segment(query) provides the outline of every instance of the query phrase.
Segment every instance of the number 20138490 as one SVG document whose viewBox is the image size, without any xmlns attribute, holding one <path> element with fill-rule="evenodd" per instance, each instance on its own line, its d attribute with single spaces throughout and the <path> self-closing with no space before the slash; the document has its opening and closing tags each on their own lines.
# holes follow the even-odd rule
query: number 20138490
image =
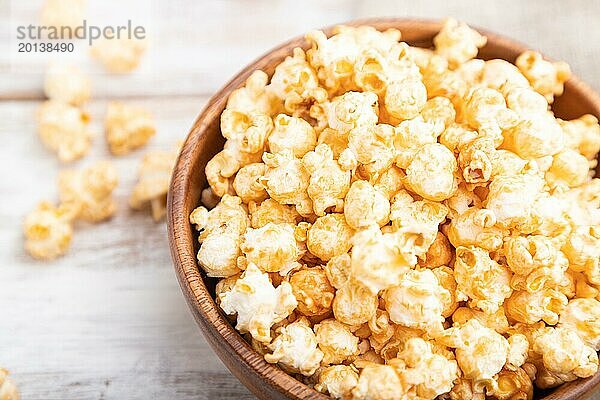
<svg viewBox="0 0 600 400">
<path fill-rule="evenodd" d="M 74 52 L 74 43 L 55 43 L 45 42 L 37 43 L 23 42 L 18 44 L 18 52 L 22 53 L 41 52 L 39 53 L 48 52 L 46 53 L 55 52 Z"/>
</svg>

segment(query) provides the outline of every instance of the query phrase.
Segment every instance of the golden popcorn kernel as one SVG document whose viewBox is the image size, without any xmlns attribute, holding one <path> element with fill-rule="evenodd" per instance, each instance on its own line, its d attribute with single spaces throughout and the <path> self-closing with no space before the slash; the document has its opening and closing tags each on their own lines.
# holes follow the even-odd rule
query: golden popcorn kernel
<svg viewBox="0 0 600 400">
<path fill-rule="evenodd" d="M 587 158 L 576 151 L 567 149 L 553 156 L 552 164 L 546 173 L 546 181 L 553 184 L 563 183 L 571 187 L 577 187 L 584 183 L 588 178 L 590 167 Z"/>
<path fill-rule="evenodd" d="M 348 327 L 334 319 L 327 319 L 314 326 L 314 329 L 319 347 L 324 354 L 322 361 L 323 365 L 336 364 L 340 364 L 359 353 L 358 344 L 359 340 L 358 337 L 354 336 Z"/>
<path fill-rule="evenodd" d="M 570 148 L 577 150 L 589 160 L 594 160 L 600 149 L 600 126 L 596 117 L 589 114 L 586 114 L 579 118 L 569 121 L 558 120 L 565 135 L 566 145 Z"/>
<path fill-rule="evenodd" d="M 277 224 L 269 223 L 259 229 L 248 228 L 243 235 L 243 240 L 240 247 L 248 262 L 253 263 L 266 272 L 279 272 L 283 275 L 296 266 L 296 262 L 301 258 L 302 250 L 296 240 L 294 233 L 294 227 L 288 224 Z"/>
<path fill-rule="evenodd" d="M 314 255 L 326 262 L 335 257 L 347 253 L 352 244 L 351 241 L 354 231 L 346 222 L 344 215 L 333 213 L 318 218 L 308 231 L 307 246 L 309 251 Z"/>
<path fill-rule="evenodd" d="M 329 281 L 333 287 L 337 289 L 341 289 L 349 280 L 351 272 L 351 256 L 346 253 L 331 258 L 324 267 L 325 272 Z"/>
<path fill-rule="evenodd" d="M 75 106 L 79 106 L 89 100 L 91 93 L 91 83 L 88 77 L 81 72 L 78 68 L 72 65 L 55 63 L 50 66 L 46 73 L 44 84 L 44 93 L 50 99 L 63 103 L 67 103 Z"/>
<path fill-rule="evenodd" d="M 375 399 L 379 400 L 401 398 L 406 394 L 405 389 L 396 371 L 392 366 L 386 365 L 381 365 L 374 363 L 368 363 L 361 371 L 357 385 L 352 391 L 352 399 L 361 400 Z"/>
<path fill-rule="evenodd" d="M 406 181 L 411 190 L 428 200 L 439 201 L 449 198 L 456 191 L 457 185 L 455 174 L 457 171 L 457 163 L 452 153 L 445 146 L 434 143 L 422 147 L 412 160 L 406 169 Z"/>
<path fill-rule="evenodd" d="M 313 127 L 307 122 L 301 118 L 291 117 L 284 114 L 279 114 L 274 119 L 274 129 L 268 137 L 268 143 L 270 152 L 274 153 L 278 153 L 284 150 L 291 150 L 295 157 L 301 157 L 315 148 L 317 141 L 317 135 Z"/>
<path fill-rule="evenodd" d="M 92 135 L 88 128 L 88 124 L 90 119 L 89 115 L 83 111 L 73 106 L 58 101 L 51 100 L 43 102 L 37 113 L 38 133 L 45 146 L 57 154 L 60 161 L 69 162 L 83 157 L 89 150 L 91 146 Z"/>
<path fill-rule="evenodd" d="M 450 265 L 454 255 L 454 250 L 447 237 L 442 233 L 437 231 L 435 239 L 427 251 L 423 259 L 419 259 L 418 264 L 422 266 L 433 269 L 438 267 Z"/>
<path fill-rule="evenodd" d="M 348 325 L 357 325 L 365 323 L 374 315 L 377 309 L 378 301 L 377 295 L 373 295 L 369 289 L 360 283 L 350 280 L 345 285 L 337 290 L 333 303 L 333 312 L 336 319 L 341 322 Z"/>
<path fill-rule="evenodd" d="M 72 221 L 77 213 L 77 209 L 75 205 L 69 204 L 62 204 L 57 207 L 53 206 L 50 202 L 42 201 L 25 218 L 23 226 L 23 231 L 26 239 L 25 248 L 30 255 L 37 259 L 50 260 L 65 254 L 69 247 L 72 235 Z"/>
<path fill-rule="evenodd" d="M 310 268 L 304 268 L 292 274 L 289 280 L 293 292 L 298 302 L 298 306 L 297 311 L 304 315 L 311 316 L 324 315 L 330 311 L 335 292 L 328 280 L 325 271 L 317 266 Z"/>
<path fill-rule="evenodd" d="M 237 195 L 241 198 L 243 203 L 248 203 L 252 201 L 258 203 L 259 203 L 268 198 L 268 195 L 261 181 L 261 179 L 266 169 L 265 163 L 252 163 L 240 168 L 235 177 L 233 183 L 233 187 Z"/>
<path fill-rule="evenodd" d="M 322 393 L 326 393 L 335 398 L 342 398 L 349 397 L 353 388 L 357 385 L 359 375 L 355 367 L 343 365 L 334 365 L 324 368 L 319 374 L 318 381 L 315 385 L 316 390 Z"/>
<path fill-rule="evenodd" d="M 283 205 L 272 199 L 268 198 L 259 204 L 251 201 L 248 205 L 251 221 L 251 226 L 256 229 L 264 226 L 270 222 L 276 224 L 280 224 L 285 223 L 295 225 L 301 220 L 301 217 L 293 206 Z"/>
<path fill-rule="evenodd" d="M 577 333 L 580 338 L 589 346 L 593 348 L 597 351 L 600 349 L 600 302 L 592 298 L 578 298 L 570 301 L 564 310 L 560 315 L 559 326 L 569 329 Z"/>
<path fill-rule="evenodd" d="M 479 48 L 483 47 L 487 43 L 487 39 L 474 30 L 470 28 L 464 23 L 458 21 L 452 18 L 445 19 L 445 21 L 441 31 L 434 37 L 435 52 L 444 57 L 449 61 L 450 65 L 455 67 L 471 59 L 476 57 Z"/>
<path fill-rule="evenodd" d="M 262 272 L 251 262 L 232 288 L 232 289 L 220 294 L 221 307 L 226 314 L 237 314 L 237 320 L 236 329 L 243 333 L 249 332 L 255 340 L 268 344 L 271 340 L 271 326 L 287 317 L 297 307 L 297 301 L 292 293 L 292 289 L 289 283 L 283 281 L 276 289 L 271 283 L 267 274 Z"/>
<path fill-rule="evenodd" d="M 270 363 L 278 363 L 283 369 L 292 373 L 298 373 L 309 376 L 315 373 L 323 357 L 323 352 L 318 349 L 315 335 L 307 319 L 302 318 L 290 324 L 277 329 L 278 334 L 268 347 L 272 354 L 265 354 L 265 360 Z"/>
<path fill-rule="evenodd" d="M 527 78 L 533 88 L 547 99 L 548 103 L 552 103 L 555 96 L 561 96 L 564 90 L 564 82 L 570 78 L 571 74 L 570 66 L 563 62 L 550 62 L 543 59 L 542 55 L 533 51 L 526 51 L 517 57 L 515 64 Z"/>
<path fill-rule="evenodd" d="M 531 379 L 523 369 L 519 368 L 514 371 L 506 370 L 502 370 L 495 379 L 497 383 L 496 388 L 488 394 L 493 398 L 499 400 L 513 400 L 517 399 L 528 400 L 532 400 L 534 395 L 533 386 Z"/>
<path fill-rule="evenodd" d="M 427 91 L 425 85 L 419 80 L 410 81 L 394 82 L 388 86 L 385 96 L 384 102 L 386 111 L 393 117 L 402 120 L 411 119 L 415 117 L 421 112 L 427 101 Z"/>
<path fill-rule="evenodd" d="M 79 170 L 66 170 L 59 173 L 58 182 L 59 195 L 61 202 L 66 203 L 74 204 L 79 210 L 77 217 L 90 222 L 99 222 L 109 218 L 116 212 L 116 203 L 113 197 L 113 192 L 118 183 L 118 177 L 117 170 L 111 162 L 107 161 L 99 161 L 86 168 Z"/>
<path fill-rule="evenodd" d="M 387 224 L 389 220 L 390 203 L 386 196 L 375 188 L 367 181 L 358 180 L 353 182 L 345 198 L 344 205 L 344 213 L 347 222 L 352 228 L 357 229 L 364 228 L 375 224 L 381 226 Z"/>
<path fill-rule="evenodd" d="M 115 155 L 123 155 L 145 145 L 151 137 L 155 134 L 156 130 L 153 115 L 144 108 L 120 102 L 113 101 L 108 103 L 105 121 L 106 137 L 111 153 Z"/>
<path fill-rule="evenodd" d="M 109 71 L 115 73 L 129 73 L 136 69 L 140 63 L 141 59 L 147 48 L 147 43 L 145 39 L 129 38 L 123 37 L 121 38 L 105 39 L 100 39 L 91 47 L 91 55 L 96 59 Z"/>
</svg>

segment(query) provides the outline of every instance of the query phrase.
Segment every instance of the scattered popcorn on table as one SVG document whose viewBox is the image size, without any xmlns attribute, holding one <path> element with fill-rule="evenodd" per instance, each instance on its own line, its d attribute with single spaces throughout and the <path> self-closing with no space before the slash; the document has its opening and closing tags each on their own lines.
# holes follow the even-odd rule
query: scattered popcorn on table
<svg viewBox="0 0 600 400">
<path fill-rule="evenodd" d="M 106 137 L 111 153 L 115 155 L 124 155 L 146 144 L 149 139 L 155 134 L 156 130 L 154 120 L 151 114 L 143 108 L 136 106 L 114 101 L 110 101 L 107 106 L 107 110 L 105 120 Z"/>
<path fill-rule="evenodd" d="M 0 368 L 0 400 L 20 400 L 20 395 L 18 390 L 16 386 L 12 380 L 8 376 L 9 372 L 7 370 Z"/>
<path fill-rule="evenodd" d="M 189 217 L 199 232 L 198 265 L 216 281 L 217 301 L 241 333 L 250 333 L 253 347 L 269 361 L 333 398 L 361 400 L 426 399 L 533 399 L 534 387 L 545 389 L 597 372 L 600 341 L 600 180 L 592 178 L 600 145 L 600 124 L 591 114 L 569 121 L 556 119 L 549 105 L 562 93 L 570 73 L 566 64 L 548 62 L 535 52 L 524 52 L 514 65 L 504 60 L 482 60 L 475 57 L 487 39 L 460 21 L 449 19 L 434 40 L 434 49 L 419 49 L 402 42 L 398 30 L 379 32 L 370 27 L 337 27 L 330 39 L 322 32 L 308 33 L 309 50 L 297 49 L 276 67 L 272 78 L 256 70 L 242 87 L 232 92 L 220 121 L 226 145 L 206 166 L 208 185 L 202 192 L 202 204 Z"/>
<path fill-rule="evenodd" d="M 46 201 L 41 201 L 36 208 L 26 216 L 23 227 L 24 232 L 26 239 L 25 248 L 34 258 L 46 260 L 50 260 L 65 254 L 69 247 L 72 236 L 72 222 L 77 212 L 77 208 L 70 204 L 63 204 L 57 207 Z"/>
<path fill-rule="evenodd" d="M 90 118 L 87 113 L 71 105 L 57 101 L 50 100 L 43 103 L 38 110 L 37 116 L 38 128 L 38 132 L 43 143 L 51 150 L 57 153 L 59 160 L 65 162 L 69 162 L 83 157 L 89 150 L 91 146 L 92 135 L 89 130 L 88 125 Z"/>
<path fill-rule="evenodd" d="M 91 97 L 91 83 L 88 77 L 83 74 L 78 68 L 72 65 L 62 64 L 57 63 L 51 65 L 46 73 L 44 85 L 44 91 L 46 96 L 51 100 L 70 104 L 74 106 L 79 106 L 86 102 Z"/>
<path fill-rule="evenodd" d="M 116 212 L 116 203 L 112 194 L 118 183 L 118 177 L 116 168 L 108 161 L 99 161 L 86 168 L 79 170 L 65 170 L 60 173 L 58 179 L 58 185 L 60 198 L 61 202 L 74 205 L 78 211 L 77 218 L 91 222 L 97 222 L 105 220 L 111 217 Z"/>
<path fill-rule="evenodd" d="M 121 37 L 112 39 L 104 38 L 97 40 L 91 49 L 92 56 L 102 63 L 107 70 L 114 73 L 129 73 L 137 68 L 147 47 L 147 43 L 145 39 Z"/>
</svg>

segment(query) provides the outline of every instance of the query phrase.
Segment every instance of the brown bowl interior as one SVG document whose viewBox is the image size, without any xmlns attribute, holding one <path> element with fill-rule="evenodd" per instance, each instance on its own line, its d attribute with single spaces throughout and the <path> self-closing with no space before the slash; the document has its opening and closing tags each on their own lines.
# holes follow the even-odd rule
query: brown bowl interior
<svg viewBox="0 0 600 400">
<path fill-rule="evenodd" d="M 188 221 L 189 214 L 199 203 L 201 189 L 207 186 L 204 168 L 210 158 L 222 148 L 224 141 L 220 133 L 219 120 L 229 95 L 235 89 L 243 85 L 247 77 L 256 69 L 261 69 L 271 76 L 276 65 L 289 55 L 294 47 L 306 47 L 307 43 L 300 36 L 274 49 L 245 68 L 212 97 L 195 122 L 185 142 L 173 173 L 168 199 L 168 228 L 171 251 L 176 273 L 183 292 L 194 317 L 209 344 L 232 373 L 260 399 L 328 399 L 325 395 L 319 393 L 267 362 L 245 342 L 224 316 L 213 299 L 215 282 L 198 269 L 195 256 L 199 246 L 194 231 Z M 600 117 L 600 98 L 588 87 L 575 77 L 567 82 L 564 95 L 558 98 L 553 106 L 554 111 L 559 118 L 572 119 L 587 113 Z M 440 29 L 440 22 L 391 18 L 387 19 L 368 19 L 351 22 L 347 25 L 371 25 L 380 30 L 396 28 L 401 30 L 404 41 L 420 47 L 431 47 L 433 37 Z M 488 43 L 480 52 L 479 57 L 485 59 L 500 58 L 512 62 L 527 46 L 506 38 L 481 30 L 488 38 Z M 570 383 L 544 393 L 537 392 L 540 399 L 580 399 L 591 395 L 600 380 L 600 373 L 590 378 Z M 326 33 L 331 33 L 332 27 L 325 29 Z"/>
</svg>

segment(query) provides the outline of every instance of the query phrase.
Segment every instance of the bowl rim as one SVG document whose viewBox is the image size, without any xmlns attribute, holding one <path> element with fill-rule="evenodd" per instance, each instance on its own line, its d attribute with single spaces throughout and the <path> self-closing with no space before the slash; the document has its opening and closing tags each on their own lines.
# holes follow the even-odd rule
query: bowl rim
<svg viewBox="0 0 600 400">
<path fill-rule="evenodd" d="M 275 365 L 267 363 L 261 355 L 251 347 L 225 317 L 212 297 L 202 278 L 203 273 L 198 267 L 193 243 L 196 239 L 185 211 L 185 200 L 192 184 L 191 169 L 194 162 L 190 156 L 208 127 L 207 117 L 221 113 L 231 92 L 242 85 L 253 71 L 265 68 L 267 59 L 278 52 L 282 58 L 290 54 L 293 48 L 298 46 L 306 48 L 306 41 L 302 35 L 288 40 L 266 52 L 254 60 L 237 73 L 209 99 L 194 122 L 184 142 L 173 171 L 167 198 L 167 228 L 172 260 L 179 283 L 190 310 L 212 348 L 223 361 L 228 356 L 217 350 L 217 341 L 225 344 L 230 352 L 237 354 L 237 361 L 242 363 L 246 370 L 252 370 L 272 391 L 294 399 L 331 399 L 327 395 L 320 393 L 287 373 Z M 337 25 L 357 26 L 370 25 L 381 31 L 390 28 L 398 28 L 401 32 L 413 26 L 437 33 L 440 29 L 444 20 L 388 17 L 384 18 L 363 18 L 328 26 L 320 29 L 329 36 Z M 574 399 L 588 392 L 600 383 L 600 371 L 592 377 L 564 384 L 538 399 Z M 488 43 L 522 52 L 532 48 L 516 40 L 473 26 L 479 32 L 488 37 Z M 589 97 L 600 111 L 600 96 L 574 75 L 567 83 Z M 240 373 L 224 362 L 230 371 L 256 395 L 261 395 L 254 387 L 249 386 Z"/>
</svg>

